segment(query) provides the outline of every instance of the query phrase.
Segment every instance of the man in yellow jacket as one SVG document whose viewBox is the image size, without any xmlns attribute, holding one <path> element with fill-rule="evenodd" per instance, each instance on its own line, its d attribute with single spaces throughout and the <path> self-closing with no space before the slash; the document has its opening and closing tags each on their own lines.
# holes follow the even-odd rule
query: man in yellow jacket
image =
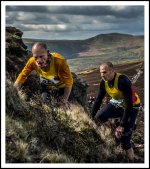
<svg viewBox="0 0 150 169">
<path fill-rule="evenodd" d="M 31 72 L 31 71 L 35 70 L 40 77 L 40 83 L 42 87 L 42 96 L 43 102 L 47 102 L 47 98 L 48 92 L 49 90 L 57 88 L 62 92 L 59 93 L 63 93 L 61 99 L 61 103 L 66 104 L 70 95 L 73 83 L 73 79 L 68 65 L 64 57 L 57 53 L 50 53 L 47 49 L 47 45 L 41 42 L 38 42 L 33 45 L 32 50 L 32 57 L 30 58 L 21 72 L 18 76 L 14 84 L 15 87 L 20 88 L 22 85 L 27 79 Z"/>
<path fill-rule="evenodd" d="M 131 82 L 126 75 L 121 74 L 116 72 L 114 69 L 113 64 L 110 62 L 105 62 L 100 65 L 100 74 L 102 79 L 100 82 L 99 91 L 96 99 L 92 108 L 92 116 L 93 118 L 102 122 L 106 122 L 109 118 L 121 118 L 120 125 L 116 128 L 115 133 L 116 137 L 119 138 L 122 144 L 123 149 L 126 150 L 127 158 L 128 156 L 129 160 L 133 162 L 135 157 L 131 143 L 131 138 L 135 123 L 138 112 L 138 108 L 140 105 L 140 101 L 139 97 L 135 91 Z M 102 107 L 103 108 L 99 109 L 101 105 L 103 99 L 106 94 L 108 94 L 111 98 L 110 102 Z"/>
</svg>

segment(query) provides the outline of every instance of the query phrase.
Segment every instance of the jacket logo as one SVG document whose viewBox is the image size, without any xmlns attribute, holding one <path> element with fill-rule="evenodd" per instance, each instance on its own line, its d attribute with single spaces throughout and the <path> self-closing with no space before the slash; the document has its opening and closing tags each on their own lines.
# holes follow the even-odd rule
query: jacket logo
<svg viewBox="0 0 150 169">
<path fill-rule="evenodd" d="M 55 85 L 59 83 L 60 81 L 57 79 L 53 77 L 54 78 L 47 79 L 41 76 L 40 77 L 40 83 L 44 85 Z"/>
</svg>

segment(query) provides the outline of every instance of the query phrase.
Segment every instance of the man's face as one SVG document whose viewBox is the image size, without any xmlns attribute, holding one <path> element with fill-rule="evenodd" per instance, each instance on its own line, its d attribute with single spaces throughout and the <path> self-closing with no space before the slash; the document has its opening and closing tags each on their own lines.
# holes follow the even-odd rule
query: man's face
<svg viewBox="0 0 150 169">
<path fill-rule="evenodd" d="M 106 81 L 111 81 L 113 79 L 114 75 L 114 70 L 110 69 L 107 65 L 101 65 L 100 68 L 100 74 L 102 79 Z"/>
<path fill-rule="evenodd" d="M 36 63 L 38 67 L 43 67 L 46 63 L 48 59 L 47 52 L 47 50 L 43 48 L 39 47 L 35 47 L 37 48 L 33 48 L 32 51 L 33 56 L 35 59 Z"/>
</svg>

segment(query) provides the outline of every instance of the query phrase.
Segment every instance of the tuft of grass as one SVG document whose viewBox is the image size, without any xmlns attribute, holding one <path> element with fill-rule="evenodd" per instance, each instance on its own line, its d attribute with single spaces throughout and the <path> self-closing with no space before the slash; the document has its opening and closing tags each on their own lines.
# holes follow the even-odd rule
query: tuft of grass
<svg viewBox="0 0 150 169">
<path fill-rule="evenodd" d="M 60 154 L 57 152 L 52 152 L 44 151 L 41 155 L 41 159 L 40 163 L 74 163 L 75 161 L 70 157 L 68 157 L 64 154 Z"/>
</svg>

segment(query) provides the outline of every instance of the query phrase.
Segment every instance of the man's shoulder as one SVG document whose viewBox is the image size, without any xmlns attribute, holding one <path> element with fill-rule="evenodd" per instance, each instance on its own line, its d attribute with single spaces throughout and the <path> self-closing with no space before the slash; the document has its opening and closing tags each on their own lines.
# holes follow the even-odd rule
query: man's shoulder
<svg viewBox="0 0 150 169">
<path fill-rule="evenodd" d="M 51 55 L 55 58 L 53 59 L 60 60 L 65 60 L 65 58 L 60 54 L 56 52 L 51 52 Z"/>
<path fill-rule="evenodd" d="M 35 64 L 35 59 L 32 55 L 28 60 L 28 63 L 31 64 Z"/>
<path fill-rule="evenodd" d="M 126 83 L 130 84 L 131 82 L 127 75 L 118 73 L 119 74 L 118 81 L 119 79 L 119 83 L 126 84 Z"/>
<path fill-rule="evenodd" d="M 32 56 L 30 56 L 29 60 L 33 62 L 34 61 L 35 61 L 34 57 Z"/>
<path fill-rule="evenodd" d="M 105 82 L 102 78 L 99 83 L 101 87 L 102 85 L 104 88 Z"/>
<path fill-rule="evenodd" d="M 127 75 L 121 73 L 117 73 L 119 79 L 129 79 Z"/>
</svg>

